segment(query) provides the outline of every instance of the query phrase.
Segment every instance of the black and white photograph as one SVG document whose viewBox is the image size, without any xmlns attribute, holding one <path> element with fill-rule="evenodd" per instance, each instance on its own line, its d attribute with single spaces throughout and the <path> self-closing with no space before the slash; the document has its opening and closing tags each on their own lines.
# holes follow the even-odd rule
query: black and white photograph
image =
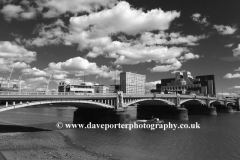
<svg viewBox="0 0 240 160">
<path fill-rule="evenodd" d="M 0 0 L 0 160 L 194 160 L 240 160 L 240 0 Z"/>
</svg>

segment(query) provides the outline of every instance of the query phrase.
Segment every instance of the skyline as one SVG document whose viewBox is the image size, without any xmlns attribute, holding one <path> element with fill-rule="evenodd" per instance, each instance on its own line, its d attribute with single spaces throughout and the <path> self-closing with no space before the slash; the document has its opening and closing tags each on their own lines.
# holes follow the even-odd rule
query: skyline
<svg viewBox="0 0 240 160">
<path fill-rule="evenodd" d="M 240 1 L 232 0 L 220 2 L 215 0 L 210 2 L 197 0 L 193 2 L 189 0 L 182 2 L 175 0 L 162 1 L 152 0 L 148 2 L 141 0 L 136 1 L 132 0 L 123 1 L 111 0 L 74 0 L 70 2 L 66 0 L 37 0 L 33 2 L 26 0 L 17 1 L 13 0 L 3 0 L 0 5 L 0 20 L 1 24 L 0 31 L 0 77 L 8 77 L 14 65 L 14 71 L 11 79 L 17 82 L 19 76 L 23 73 L 22 86 L 45 88 L 49 77 L 52 73 L 54 79 L 50 82 L 49 89 L 57 88 L 57 81 L 64 79 L 76 79 L 80 82 L 85 74 L 86 81 L 102 84 L 114 84 L 115 67 L 118 75 L 121 71 L 126 71 L 146 75 L 147 79 L 147 86 L 152 86 L 162 79 L 174 77 L 172 72 L 186 70 L 194 76 L 214 74 L 216 83 L 216 93 L 231 93 L 240 91 L 239 79 L 240 75 L 239 54 L 240 56 L 239 29 L 240 21 L 238 17 L 240 13 Z"/>
</svg>

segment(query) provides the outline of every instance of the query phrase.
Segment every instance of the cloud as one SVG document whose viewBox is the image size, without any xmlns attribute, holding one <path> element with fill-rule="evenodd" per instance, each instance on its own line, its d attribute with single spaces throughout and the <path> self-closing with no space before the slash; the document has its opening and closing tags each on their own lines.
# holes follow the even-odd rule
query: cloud
<svg viewBox="0 0 240 160">
<path fill-rule="evenodd" d="M 45 71 L 37 69 L 36 67 L 32 68 L 26 68 L 21 71 L 26 75 L 39 76 L 45 76 L 43 77 L 47 76 L 50 76 L 50 74 Z"/>
<path fill-rule="evenodd" d="M 64 62 L 60 62 L 56 63 L 52 62 L 49 64 L 49 68 L 47 69 L 54 71 L 61 71 L 70 73 L 74 74 L 78 74 L 80 73 L 84 74 L 85 71 L 85 74 L 97 74 L 103 71 L 102 70 L 102 69 L 97 66 L 96 63 L 90 62 L 88 60 L 81 57 L 74 57 L 76 58 L 71 58 Z M 104 69 L 104 66 L 103 67 Z"/>
<path fill-rule="evenodd" d="M 227 74 L 222 78 L 225 78 L 230 79 L 235 78 L 240 78 L 240 74 L 238 73 L 233 74 L 229 73 Z"/>
<path fill-rule="evenodd" d="M 235 44 L 233 43 L 229 43 L 231 44 L 227 44 L 223 47 L 229 47 L 229 48 L 233 46 Z"/>
<path fill-rule="evenodd" d="M 112 80 L 119 79 L 119 75 L 121 71 L 117 70 L 113 70 L 104 65 L 100 67 L 98 67 L 96 63 L 92 62 L 89 62 L 88 60 L 81 57 L 76 57 L 68 59 L 64 62 L 60 62 L 56 63 L 53 62 L 49 63 L 48 67 L 42 70 L 35 68 L 37 67 L 30 68 L 30 65 L 26 68 L 22 69 L 22 71 L 21 72 L 28 76 L 44 77 L 48 78 L 51 75 L 53 75 L 52 79 L 57 80 L 61 80 L 66 79 L 69 75 L 73 75 L 78 77 L 81 76 L 81 77 L 85 75 L 96 75 L 96 78 L 100 77 L 107 78 L 111 78 Z"/>
<path fill-rule="evenodd" d="M 220 25 L 213 25 L 213 29 L 214 28 L 220 33 L 218 34 L 227 35 L 234 34 L 237 30 L 237 28 L 235 27 Z"/>
<path fill-rule="evenodd" d="M 36 78 L 32 78 L 26 79 L 26 82 L 29 83 L 36 83 L 34 84 L 39 83 L 46 83 L 49 81 L 44 77 L 38 77 Z"/>
<path fill-rule="evenodd" d="M 63 21 L 58 20 L 51 24 L 45 25 L 40 25 L 36 28 L 34 33 L 38 33 L 38 37 L 30 39 L 15 40 L 21 44 L 24 44 L 28 46 L 38 46 L 38 47 L 55 44 L 53 45 L 63 44 L 67 45 L 78 44 L 78 50 L 90 50 L 86 57 L 94 58 L 101 55 L 115 60 L 112 63 L 116 65 L 130 65 L 154 61 L 159 66 L 171 69 L 178 69 L 186 60 L 199 58 L 199 55 L 195 55 L 188 50 L 185 46 L 190 46 L 197 45 L 197 41 L 208 37 L 204 35 L 183 35 L 174 32 L 170 33 L 164 32 L 168 30 L 172 21 L 180 16 L 180 12 L 174 11 L 163 11 L 160 9 L 153 9 L 145 12 L 141 9 L 132 8 L 128 2 L 120 1 L 116 5 L 94 12 L 90 12 L 84 15 L 71 17 L 69 22 L 69 26 L 66 26 Z M 109 68 L 102 66 L 100 70 L 92 70 L 87 74 L 106 75 L 110 75 Z M 56 73 L 69 74 L 64 67 L 55 71 Z M 79 70 L 79 72 L 74 72 L 76 76 L 83 75 L 83 71 Z M 56 67 L 60 64 L 50 64 L 49 70 L 52 67 Z M 49 0 L 50 1 L 55 3 L 57 1 Z M 160 70 L 155 67 L 155 71 Z M 62 14 L 67 10 L 63 10 Z M 59 2 L 61 4 L 63 0 Z"/>
<path fill-rule="evenodd" d="M 36 60 L 36 52 L 26 50 L 25 48 L 14 43 L 7 41 L 0 41 L 0 63 L 1 67 L 0 69 L 1 71 L 5 71 L 12 70 L 10 69 L 14 66 L 15 69 L 21 69 L 29 67 L 30 66 L 26 63 L 31 63 L 31 62 Z"/>
<path fill-rule="evenodd" d="M 71 3 L 69 3 L 69 0 L 37 0 L 33 1 L 24 0 L 20 1 L 17 1 L 18 5 L 8 4 L 13 2 L 11 1 L 6 1 L 2 2 L 4 6 L 0 13 L 4 14 L 6 20 L 11 21 L 12 18 L 15 18 L 19 20 L 28 19 L 32 19 L 36 17 L 37 15 L 41 15 L 45 18 L 53 18 L 61 16 L 61 15 L 70 13 L 73 14 L 85 12 L 91 13 L 92 12 L 101 9 L 101 7 L 105 7 L 110 8 L 116 3 L 116 0 L 71 0 Z"/>
<path fill-rule="evenodd" d="M 192 20 L 198 22 L 200 24 L 204 24 L 202 25 L 208 26 L 210 24 L 207 20 L 206 17 L 202 17 L 201 14 L 197 13 L 196 13 L 191 16 Z"/>
<path fill-rule="evenodd" d="M 164 45 L 175 45 L 184 44 L 192 46 L 197 44 L 196 42 L 207 37 L 208 36 L 203 35 L 197 36 L 190 35 L 184 36 L 179 33 L 177 33 L 173 32 L 169 34 L 162 31 L 157 34 L 156 34 L 149 32 L 143 32 L 145 33 L 141 34 L 140 41 L 141 42 L 147 45 L 163 44 Z"/>
<path fill-rule="evenodd" d="M 53 79 L 58 80 L 63 80 L 68 76 L 65 74 L 56 74 L 58 75 L 53 75 Z"/>
<path fill-rule="evenodd" d="M 205 35 L 197 36 L 189 35 L 185 36 L 178 33 L 171 33 L 169 34 L 162 31 L 169 29 L 170 23 L 175 19 L 179 17 L 181 13 L 174 11 L 165 12 L 160 9 L 154 9 L 147 12 L 144 12 L 140 9 L 131 8 L 129 3 L 122 1 L 117 4 L 117 5 L 110 9 L 103 10 L 99 12 L 83 16 L 73 17 L 70 18 L 70 34 L 65 37 L 65 41 L 72 43 L 79 43 L 79 50 L 88 49 L 90 50 L 86 57 L 94 58 L 101 55 L 106 57 L 115 59 L 114 64 L 119 65 L 131 65 L 141 63 L 154 61 L 157 63 L 163 63 L 169 59 L 184 57 L 184 53 L 188 53 L 188 49 L 184 47 L 168 47 L 164 45 L 197 45 L 197 41 L 206 37 Z M 177 68 L 181 67 L 181 63 L 180 62 L 175 64 L 169 64 Z M 159 31 L 157 34 L 151 33 L 151 31 Z"/>
<path fill-rule="evenodd" d="M 68 12 L 75 14 L 73 13 L 89 12 L 89 13 L 95 10 L 97 10 L 101 7 L 103 6 L 106 7 L 110 7 L 116 3 L 116 0 L 71 0 L 71 3 L 69 3 L 69 0 L 48 0 L 41 4 L 41 5 L 46 8 L 48 8 L 48 11 L 44 13 L 43 12 L 43 17 L 48 18 L 58 17 L 59 16 Z"/>
<path fill-rule="evenodd" d="M 71 58 L 67 60 L 64 62 L 60 62 L 56 63 L 52 62 L 50 63 L 48 68 L 44 69 L 49 73 L 60 76 L 55 78 L 60 79 L 60 77 L 65 77 L 69 74 L 77 76 L 92 75 L 96 75 L 97 77 L 112 78 L 114 77 L 114 71 L 112 71 L 106 66 L 104 66 L 98 67 L 96 63 L 92 62 L 89 62 L 88 60 L 81 57 L 74 57 L 76 58 Z M 119 72 L 118 70 L 117 73 Z"/>
<path fill-rule="evenodd" d="M 175 70 L 179 69 L 182 65 L 181 62 L 177 61 L 179 60 L 174 60 L 175 62 L 171 64 L 164 65 L 160 65 L 156 66 L 150 70 L 152 71 L 150 72 L 167 72 L 171 70 Z"/>
<path fill-rule="evenodd" d="M 234 86 L 229 88 L 227 89 L 240 89 L 240 86 Z"/>
<path fill-rule="evenodd" d="M 200 56 L 196 54 L 195 55 L 192 53 L 188 53 L 179 58 L 181 60 L 185 60 L 194 59 L 198 59 Z"/>
<path fill-rule="evenodd" d="M 156 84 L 161 84 L 161 80 L 157 80 L 159 81 L 146 82 L 145 87 L 146 92 L 148 92 L 152 89 L 156 89 Z"/>
<path fill-rule="evenodd" d="M 232 55 L 235 57 L 239 57 L 240 53 L 240 45 L 239 43 L 238 47 L 232 50 L 234 54 Z"/>
<path fill-rule="evenodd" d="M 65 32 L 69 30 L 62 20 L 59 19 L 54 22 L 48 25 L 45 25 L 41 24 L 36 26 L 33 33 L 37 33 L 38 35 L 38 37 L 37 38 L 27 39 L 17 39 L 16 41 L 21 44 L 23 44 L 27 46 L 35 46 L 40 47 L 50 45 L 57 45 L 63 43 L 64 43 L 64 38 L 67 33 Z"/>
<path fill-rule="evenodd" d="M 78 78 L 70 79 L 68 78 L 63 80 L 67 83 L 74 84 L 78 84 L 85 83 L 87 85 L 92 85 L 97 84 L 99 83 L 89 82 L 84 82 L 82 79 Z"/>
<path fill-rule="evenodd" d="M 131 8 L 129 3 L 122 1 L 112 8 L 108 10 L 104 10 L 96 13 L 93 13 L 88 16 L 71 17 L 70 19 L 71 27 L 78 32 L 86 30 L 89 30 L 89 37 L 100 37 L 98 36 L 113 34 L 121 32 L 125 33 L 129 35 L 135 35 L 144 31 L 160 30 L 164 30 L 168 29 L 170 22 L 181 15 L 179 12 L 173 11 L 165 12 L 160 9 L 156 9 L 149 11 L 145 14 L 142 10 L 138 10 Z"/>
<path fill-rule="evenodd" d="M 11 21 L 12 18 L 17 18 L 19 17 L 19 13 L 23 11 L 22 7 L 21 6 L 17 6 L 9 4 L 5 6 L 4 6 L 2 10 L 1 11 L 2 14 L 4 14 L 6 20 Z"/>
</svg>

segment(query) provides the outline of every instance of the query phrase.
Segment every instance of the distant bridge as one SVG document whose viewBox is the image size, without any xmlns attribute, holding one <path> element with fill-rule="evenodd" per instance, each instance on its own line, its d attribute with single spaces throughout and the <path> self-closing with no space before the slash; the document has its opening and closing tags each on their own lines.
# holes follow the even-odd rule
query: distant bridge
<svg viewBox="0 0 240 160">
<path fill-rule="evenodd" d="M 165 105 L 169 105 L 179 107 L 185 103 L 189 101 L 195 101 L 201 104 L 209 106 L 214 102 L 218 102 L 223 105 L 228 105 L 229 103 L 239 105 L 239 99 L 235 100 L 236 99 L 225 99 L 213 97 L 205 96 L 186 95 L 164 94 L 125 94 L 121 92 L 109 94 L 103 94 L 97 93 L 93 94 L 91 93 L 87 94 L 83 94 L 65 93 L 52 93 L 30 92 L 0 92 L 0 112 L 18 108 L 40 105 L 51 104 L 64 104 L 71 105 L 77 107 L 99 107 L 113 109 L 117 111 L 120 110 L 125 110 L 128 106 L 143 102 L 148 103 L 153 103 L 157 104 L 160 102 Z"/>
</svg>

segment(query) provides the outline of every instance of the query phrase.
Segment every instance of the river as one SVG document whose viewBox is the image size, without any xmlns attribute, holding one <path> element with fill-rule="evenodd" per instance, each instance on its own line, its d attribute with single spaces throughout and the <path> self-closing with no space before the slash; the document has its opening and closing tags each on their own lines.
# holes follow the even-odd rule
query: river
<svg viewBox="0 0 240 160">
<path fill-rule="evenodd" d="M 169 129 L 165 130 L 157 129 L 153 131 L 146 129 L 134 129 L 130 131 L 126 129 L 110 129 L 106 131 L 102 129 L 63 129 L 59 130 L 65 135 L 71 138 L 74 143 L 85 147 L 90 150 L 112 156 L 119 159 L 140 160 L 150 159 L 177 160 L 181 159 L 188 160 L 213 160 L 240 159 L 240 113 L 220 113 L 216 116 L 189 116 L 189 122 L 172 120 L 166 122 L 177 123 L 187 123 L 192 124 L 196 122 L 200 124 L 201 129 L 181 129 L 173 130 Z M 57 130 L 56 125 L 57 122 L 72 123 L 74 108 L 54 108 L 24 108 L 7 111 L 0 113 L 0 121 L 3 122 L 25 126 L 30 126 L 48 129 Z"/>
</svg>

